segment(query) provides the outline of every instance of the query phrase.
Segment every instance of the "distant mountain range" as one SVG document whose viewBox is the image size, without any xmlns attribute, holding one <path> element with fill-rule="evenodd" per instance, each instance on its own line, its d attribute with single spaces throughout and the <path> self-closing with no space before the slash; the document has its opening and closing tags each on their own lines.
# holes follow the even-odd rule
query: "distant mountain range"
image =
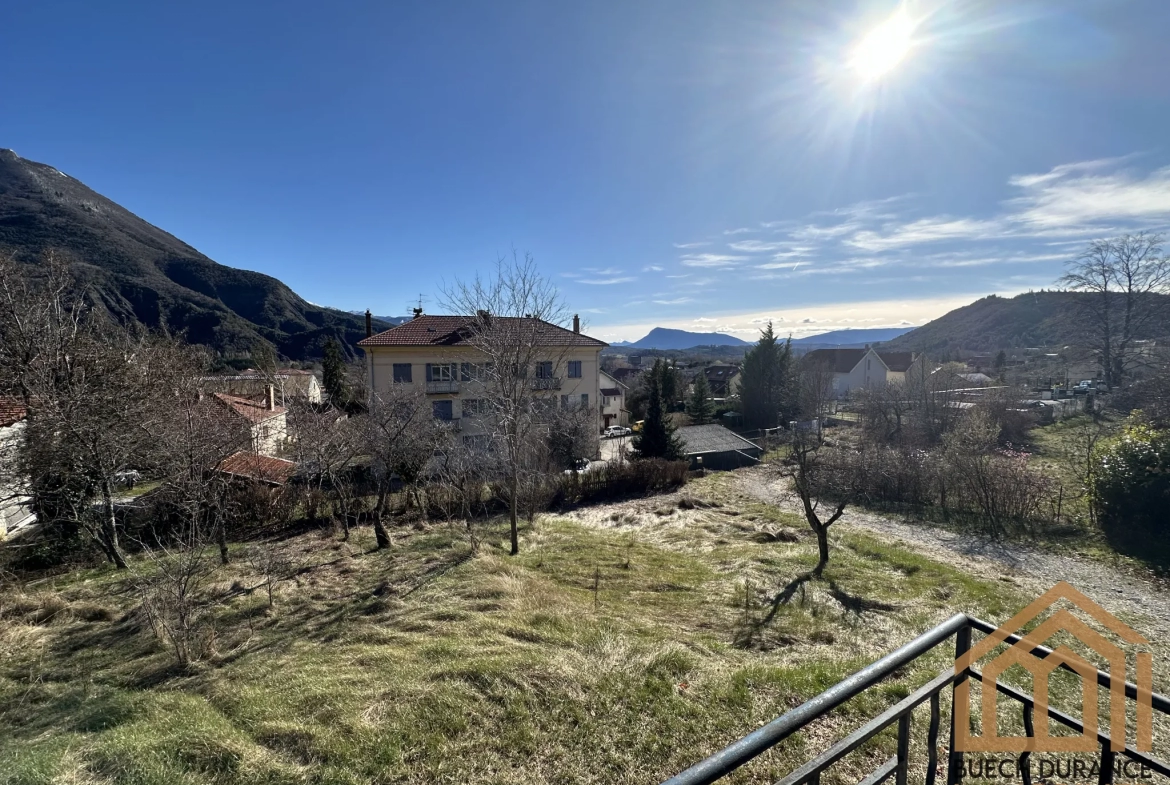
<svg viewBox="0 0 1170 785">
<path fill-rule="evenodd" d="M 919 351 L 935 355 L 955 350 L 988 351 L 1003 349 L 1084 344 L 1089 334 L 1090 326 L 1081 315 L 1080 302 L 1096 295 L 1085 293 L 1050 291 L 1040 291 L 1022 294 L 1012 298 L 989 296 L 954 310 L 889 342 L 885 349 Z M 1170 336 L 1170 295 L 1149 295 L 1159 303 L 1158 311 L 1160 315 L 1138 339 L 1155 339 Z M 1120 293 L 1116 304 L 1120 314 Z"/>
<path fill-rule="evenodd" d="M 633 342 L 616 342 L 611 345 L 639 349 L 681 350 L 704 346 L 747 346 L 748 342 L 732 336 L 721 333 L 701 333 L 675 329 L 657 327 L 640 340 Z"/>
<path fill-rule="evenodd" d="M 288 359 L 305 360 L 320 357 L 326 339 L 336 337 L 352 357 L 356 351 L 352 345 L 365 336 L 364 317 L 310 304 L 274 277 L 218 264 L 191 247 L 53 167 L 21 158 L 12 150 L 0 149 L 0 252 L 13 252 L 18 261 L 35 267 L 46 249 L 59 249 L 70 259 L 75 276 L 88 289 L 91 301 L 123 322 L 138 322 L 153 329 L 163 328 L 226 354 L 244 353 L 266 340 Z M 377 330 L 390 326 L 379 321 Z"/>
<path fill-rule="evenodd" d="M 636 342 L 613 342 L 613 346 L 639 349 L 682 350 L 714 346 L 748 347 L 753 343 L 724 333 L 703 333 L 667 328 L 655 328 L 648 334 Z M 848 329 L 835 331 L 793 340 L 794 346 L 805 351 L 818 348 L 833 347 L 850 348 L 863 346 L 868 343 L 875 343 L 890 340 L 914 328 L 901 328 Z"/>
<path fill-rule="evenodd" d="M 793 345 L 803 350 L 811 350 L 821 348 L 863 348 L 865 345 L 890 341 L 914 329 L 910 327 L 899 328 L 878 328 L 837 330 L 792 340 Z"/>
</svg>

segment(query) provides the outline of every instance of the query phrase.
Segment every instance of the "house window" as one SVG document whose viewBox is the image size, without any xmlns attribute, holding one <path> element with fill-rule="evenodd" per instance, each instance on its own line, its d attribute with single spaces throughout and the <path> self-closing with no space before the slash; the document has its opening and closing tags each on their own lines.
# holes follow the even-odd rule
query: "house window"
<svg viewBox="0 0 1170 785">
<path fill-rule="evenodd" d="M 536 363 L 535 372 L 536 370 L 536 378 L 541 379 L 549 379 L 553 378 L 553 363 L 550 361 L 545 361 Z"/>
<path fill-rule="evenodd" d="M 462 411 L 464 417 L 474 417 L 488 413 L 488 401 L 484 399 L 464 399 L 462 402 Z"/>
<path fill-rule="evenodd" d="M 561 409 L 568 409 L 570 406 L 570 395 L 561 395 Z"/>
<path fill-rule="evenodd" d="M 609 396 L 602 396 L 602 406 L 607 406 L 610 404 L 610 400 Z"/>
<path fill-rule="evenodd" d="M 465 446 L 471 449 L 482 450 L 486 450 L 490 448 L 490 436 L 482 434 L 475 435 L 464 435 L 463 442 Z"/>
<path fill-rule="evenodd" d="M 568 378 L 582 378 L 582 362 L 578 360 L 568 361 Z"/>
<path fill-rule="evenodd" d="M 451 362 L 446 364 L 427 364 L 427 381 L 455 381 L 457 378 L 457 366 Z"/>
<path fill-rule="evenodd" d="M 588 406 L 589 402 L 589 395 L 586 393 L 581 393 L 581 406 Z"/>
<path fill-rule="evenodd" d="M 409 363 L 394 363 L 392 368 L 393 374 L 393 383 L 412 383 L 412 375 L 411 370 L 413 366 Z"/>
<path fill-rule="evenodd" d="M 474 363 L 465 363 L 460 364 L 460 375 L 461 381 L 466 382 L 476 381 L 481 382 L 487 380 L 490 364 Z"/>
<path fill-rule="evenodd" d="M 435 419 L 450 421 L 454 419 L 453 414 L 453 400 L 440 400 L 432 402 L 433 415 Z"/>
</svg>

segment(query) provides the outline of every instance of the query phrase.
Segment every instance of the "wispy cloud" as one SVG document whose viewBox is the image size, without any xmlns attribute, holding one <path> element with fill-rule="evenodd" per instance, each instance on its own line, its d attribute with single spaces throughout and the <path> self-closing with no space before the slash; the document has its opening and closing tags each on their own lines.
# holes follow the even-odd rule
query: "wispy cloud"
<svg viewBox="0 0 1170 785">
<path fill-rule="evenodd" d="M 616 277 L 592 279 L 578 279 L 578 283 L 590 285 L 612 285 L 630 282 L 637 280 L 634 276 L 617 276 Z"/>
<path fill-rule="evenodd" d="M 653 300 L 654 303 L 660 305 L 678 305 L 688 303 L 693 301 L 693 298 L 689 297 L 676 297 L 678 298 L 666 299 L 657 299 Z"/>
<path fill-rule="evenodd" d="M 783 242 L 752 240 L 743 240 L 730 243 L 728 247 L 733 250 L 743 252 L 754 253 L 758 253 L 779 250 L 788 247 L 789 243 Z"/>
<path fill-rule="evenodd" d="M 706 253 L 701 254 L 693 254 L 681 256 L 681 264 L 688 267 L 717 268 L 735 266 L 740 262 L 747 260 L 747 256 Z"/>
<path fill-rule="evenodd" d="M 753 233 L 760 231 L 759 229 L 746 227 L 733 228 L 735 229 L 724 230 L 723 235 L 735 235 Z"/>
<path fill-rule="evenodd" d="M 1023 190 L 1024 194 L 1006 203 L 1012 209 L 1011 220 L 1030 228 L 1039 230 L 1077 228 L 1090 224 L 1119 222 L 1141 226 L 1163 226 L 1170 222 L 1170 167 L 1164 167 L 1142 175 L 1130 169 L 1107 170 L 1119 159 L 1107 159 L 1060 166 L 1043 175 L 1028 175 L 1012 178 L 1011 184 Z"/>
<path fill-rule="evenodd" d="M 709 246 L 712 244 L 711 241 L 695 241 L 697 242 L 677 243 L 673 243 L 673 247 L 680 249 L 690 249 Z"/>
<path fill-rule="evenodd" d="M 663 266 L 655 265 L 649 265 L 642 268 L 642 272 L 660 272 L 664 270 Z"/>
<path fill-rule="evenodd" d="M 951 218 L 943 216 L 916 220 L 905 224 L 888 227 L 885 232 L 859 231 L 845 242 L 849 245 L 870 252 L 888 250 L 907 246 L 944 241 L 986 239 L 1003 232 L 1000 222 L 992 220 L 984 221 L 965 218 Z"/>
</svg>

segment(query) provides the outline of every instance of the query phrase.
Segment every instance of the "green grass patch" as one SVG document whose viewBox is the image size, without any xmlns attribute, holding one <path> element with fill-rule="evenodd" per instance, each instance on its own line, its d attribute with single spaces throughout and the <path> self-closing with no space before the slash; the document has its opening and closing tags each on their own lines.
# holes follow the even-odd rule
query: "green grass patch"
<svg viewBox="0 0 1170 785">
<path fill-rule="evenodd" d="M 460 527 L 441 524 L 397 535 L 394 549 L 375 552 L 371 532 L 357 529 L 350 544 L 316 532 L 293 537 L 281 545 L 300 568 L 297 578 L 280 584 L 273 611 L 246 564 L 237 559 L 207 589 L 217 617 L 211 657 L 180 673 L 137 613 L 134 577 L 100 569 L 59 577 L 32 588 L 27 596 L 52 596 L 67 609 L 100 601 L 111 614 L 66 611 L 44 621 L 30 610 L 0 616 L 0 770 L 3 782 L 248 783 L 595 783 L 660 781 L 799 704 L 958 610 L 1000 621 L 1025 602 L 1010 584 L 979 578 L 861 534 L 834 536 L 833 559 L 821 580 L 799 580 L 816 562 L 814 540 L 760 542 L 758 530 L 800 526 L 801 522 L 766 505 L 733 499 L 724 480 L 706 478 L 686 490 L 712 504 L 685 511 L 693 520 L 634 529 L 594 528 L 550 516 L 525 532 L 517 558 L 490 544 L 473 554 Z M 733 778 L 733 782 L 770 782 L 784 775 L 809 754 L 902 697 L 948 663 L 944 647 L 795 737 Z M 826 782 L 855 782 L 893 750 L 887 733 L 834 769 Z M 485 544 L 506 539 L 501 522 L 480 531 Z"/>
</svg>

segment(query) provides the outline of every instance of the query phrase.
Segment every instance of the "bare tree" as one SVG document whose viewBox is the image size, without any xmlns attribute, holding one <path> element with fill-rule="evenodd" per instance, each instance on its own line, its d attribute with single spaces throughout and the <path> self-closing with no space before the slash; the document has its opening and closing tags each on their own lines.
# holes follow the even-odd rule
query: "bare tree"
<svg viewBox="0 0 1170 785">
<path fill-rule="evenodd" d="M 216 572 L 217 565 L 209 553 L 207 533 L 199 527 L 192 527 L 181 532 L 170 542 L 160 540 L 153 546 L 144 548 L 144 556 L 152 562 L 154 568 L 146 574 L 139 585 L 143 609 L 156 636 L 171 649 L 180 667 L 185 667 L 207 653 L 214 636 L 209 600 L 204 591 Z"/>
<path fill-rule="evenodd" d="M 229 510 L 227 499 L 229 478 L 216 467 L 233 452 L 250 447 L 250 431 L 233 418 L 225 417 L 220 407 L 204 395 L 200 371 L 208 359 L 193 347 L 173 343 L 159 347 L 160 361 L 169 374 L 168 378 L 159 378 L 154 392 L 169 403 L 157 430 L 159 461 L 155 471 L 162 483 L 149 499 L 158 519 L 168 523 L 170 529 L 179 530 L 197 528 L 213 537 L 218 545 L 221 562 L 226 565 L 229 560 L 227 537 Z"/>
<path fill-rule="evenodd" d="M 415 490 L 432 457 L 448 436 L 446 428 L 433 418 L 430 404 L 422 390 L 402 384 L 371 396 L 369 411 L 357 424 L 359 444 L 370 461 L 370 471 L 376 495 L 372 517 L 378 548 L 388 548 L 392 544 L 384 519 L 395 483 L 400 482 Z"/>
<path fill-rule="evenodd" d="M 1165 292 L 1170 284 L 1170 258 L 1163 254 L 1162 235 L 1142 232 L 1092 242 L 1082 255 L 1068 264 L 1066 273 L 1059 282 L 1071 290 L 1093 295 L 1078 302 L 1091 330 L 1092 347 L 1103 372 L 1105 383 L 1111 387 L 1120 385 L 1130 373 L 1138 360 L 1134 344 L 1161 314 L 1161 307 L 1153 295 Z"/>
<path fill-rule="evenodd" d="M 264 580 L 267 596 L 268 608 L 274 607 L 274 594 L 276 586 L 279 581 L 288 579 L 296 570 L 296 566 L 277 542 L 270 540 L 266 540 L 254 544 L 248 549 L 247 560 L 249 564 Z"/>
<path fill-rule="evenodd" d="M 92 534 L 109 559 L 119 568 L 127 567 L 119 540 L 114 498 L 117 478 L 125 472 L 150 468 L 159 461 L 160 434 L 173 406 L 170 340 L 132 334 L 87 308 L 63 263 L 53 255 L 47 255 L 41 280 L 30 280 L 10 257 L 0 261 L 0 386 L 20 396 L 28 411 L 20 452 L 19 470 L 28 478 L 33 506 L 43 523 L 77 522 Z"/>
<path fill-rule="evenodd" d="M 355 489 L 348 475 L 357 463 L 364 449 L 362 423 L 331 407 L 316 407 L 305 401 L 295 401 L 291 410 L 290 425 L 293 437 L 292 451 L 304 477 L 311 516 L 317 514 L 321 500 L 329 499 L 334 515 L 340 515 L 345 540 L 349 540 L 351 519 L 355 512 Z"/>
<path fill-rule="evenodd" d="M 482 395 L 487 404 L 491 438 L 496 446 L 503 478 L 500 486 L 509 505 L 512 555 L 519 553 L 518 518 L 524 473 L 532 464 L 533 445 L 543 438 L 542 423 L 551 404 L 555 408 L 559 381 L 557 373 L 574 342 L 575 333 L 555 327 L 568 321 L 568 312 L 553 284 L 539 273 L 531 257 L 500 259 L 491 275 L 458 282 L 444 290 L 444 306 L 454 313 L 469 315 L 465 341 L 483 354 Z"/>
<path fill-rule="evenodd" d="M 807 522 L 818 539 L 818 561 L 812 575 L 820 576 L 830 558 L 828 535 L 829 528 L 842 516 L 850 498 L 837 481 L 846 473 L 833 471 L 831 451 L 826 445 L 821 424 L 833 398 L 832 367 L 822 362 L 805 360 L 798 365 L 795 382 L 796 398 L 801 418 L 791 436 L 791 449 L 787 462 L 787 472 L 792 479 L 793 491 L 800 501 Z"/>
</svg>

